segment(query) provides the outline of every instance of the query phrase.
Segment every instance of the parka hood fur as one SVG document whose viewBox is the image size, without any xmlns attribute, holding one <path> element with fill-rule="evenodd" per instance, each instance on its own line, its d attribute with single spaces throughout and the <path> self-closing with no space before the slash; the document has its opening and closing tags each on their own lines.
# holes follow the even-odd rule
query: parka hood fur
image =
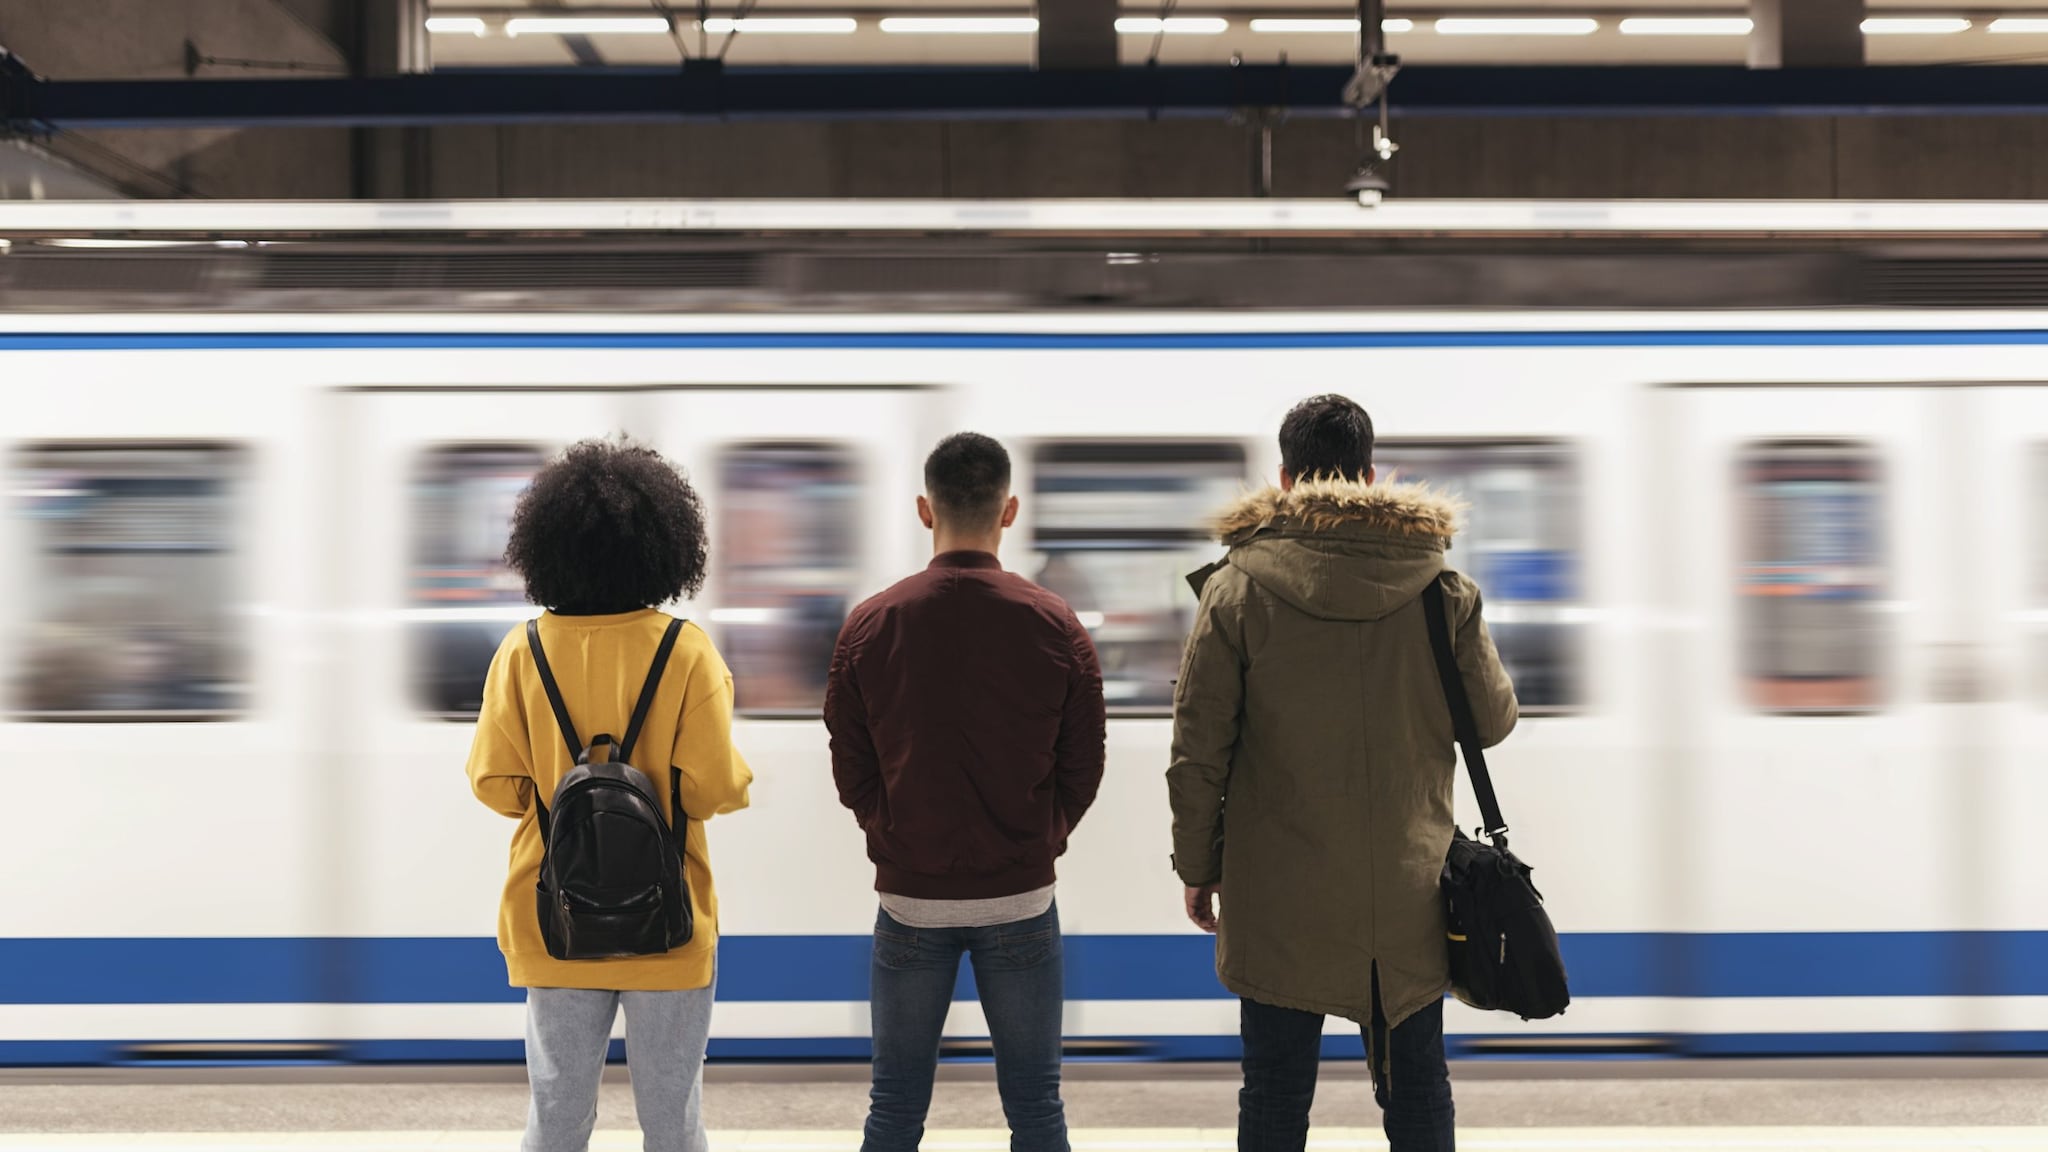
<svg viewBox="0 0 2048 1152">
<path fill-rule="evenodd" d="M 1377 620 L 1413 601 L 1444 568 L 1444 553 L 1457 529 L 1462 506 L 1456 499 L 1421 485 L 1390 482 L 1376 484 L 1321 478 L 1298 483 L 1288 490 L 1270 488 L 1248 495 L 1217 516 L 1216 535 L 1230 548 L 1226 563 L 1295 608 L 1320 619 Z"/>
<path fill-rule="evenodd" d="M 1262 529 L 1279 524 L 1305 534 L 1323 534 L 1350 525 L 1446 546 L 1457 530 L 1464 505 L 1454 498 L 1423 485 L 1390 481 L 1372 484 L 1338 478 L 1317 478 L 1296 483 L 1290 490 L 1271 487 L 1247 495 L 1218 515 L 1214 526 L 1218 539 L 1227 545 L 1238 545 Z"/>
</svg>

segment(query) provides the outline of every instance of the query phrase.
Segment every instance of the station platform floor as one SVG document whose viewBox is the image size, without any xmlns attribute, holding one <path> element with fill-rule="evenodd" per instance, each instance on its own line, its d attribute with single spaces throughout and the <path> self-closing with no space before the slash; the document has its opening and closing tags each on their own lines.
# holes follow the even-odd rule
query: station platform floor
<svg viewBox="0 0 2048 1152">
<path fill-rule="evenodd" d="M 1821 1152 L 2048 1149 L 2048 1060 L 1675 1061 L 1477 1062 L 1454 1065 L 1462 1149 L 1627 1152 L 1731 1150 Z M 0 1070 L 0 1150 L 32 1148 L 83 1152 L 152 1152 L 159 1150 L 363 1149 L 367 1152 L 515 1152 L 526 1094 L 520 1068 L 495 1067 L 155 1068 Z M 1236 1069 L 1226 1065 L 1081 1065 L 1068 1069 L 1066 1091 L 1075 1152 L 1225 1152 L 1234 1147 Z M 708 1069 L 706 1093 L 713 1152 L 855 1152 L 865 1105 L 865 1066 L 796 1067 L 728 1065 Z M 989 1067 L 950 1064 L 941 1070 L 925 1152 L 1002 1152 L 1008 1145 Z M 1361 1065 L 1326 1065 L 1314 1116 L 1310 1152 L 1368 1152 L 1385 1147 Z M 640 1147 L 625 1070 L 615 1067 L 604 1084 L 593 1152 L 626 1152 Z"/>
</svg>

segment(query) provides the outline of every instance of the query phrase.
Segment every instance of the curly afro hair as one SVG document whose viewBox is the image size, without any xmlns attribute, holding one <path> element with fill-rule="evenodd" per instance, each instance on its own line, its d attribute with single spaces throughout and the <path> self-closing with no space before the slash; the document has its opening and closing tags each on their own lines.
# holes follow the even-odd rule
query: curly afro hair
<svg viewBox="0 0 2048 1152">
<path fill-rule="evenodd" d="M 708 553 L 706 518 L 701 499 L 679 470 L 653 449 L 623 438 L 578 441 L 540 470 L 516 503 L 505 559 L 523 577 L 530 602 L 560 612 L 595 614 L 630 611 L 697 594 L 705 581 Z"/>
</svg>

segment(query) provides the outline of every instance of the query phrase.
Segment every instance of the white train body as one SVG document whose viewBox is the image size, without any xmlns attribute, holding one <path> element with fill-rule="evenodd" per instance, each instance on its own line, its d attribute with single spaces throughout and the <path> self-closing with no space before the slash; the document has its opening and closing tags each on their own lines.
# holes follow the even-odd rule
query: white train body
<svg viewBox="0 0 2048 1152">
<path fill-rule="evenodd" d="M 1216 550 L 1142 517 L 1276 472 L 1278 417 L 1305 394 L 1339 389 L 1374 414 L 1383 464 L 1464 480 L 1494 524 L 1451 562 L 1526 590 L 1487 589 L 1497 630 L 1529 627 L 1549 686 L 1493 762 L 1506 812 L 1567 943 L 1578 998 L 1564 1017 L 1534 1024 L 1452 1007 L 1455 1050 L 1708 1053 L 2018 1051 L 2048 1047 L 2048 873 L 2033 862 L 2027 836 L 2047 804 L 2048 677 L 2048 326 L 2040 313 L 1459 313 L 827 315 L 0 315 L 12 512 L 0 520 L 0 598 L 14 711 L 0 726 L 8 831 L 0 840 L 0 1062 L 61 1063 L 154 1059 L 517 1059 L 523 1009 L 492 943 L 510 825 L 472 800 L 461 774 L 472 726 L 423 703 L 421 629 L 446 621 L 512 627 L 501 577 L 418 559 L 423 494 L 448 451 L 540 453 L 582 436 L 629 430 L 687 466 L 714 516 L 713 583 L 684 613 L 707 623 L 759 703 L 735 728 L 757 777 L 751 809 L 710 826 L 725 938 L 714 1057 L 852 1058 L 865 1051 L 866 939 L 875 906 L 860 836 L 834 795 L 801 647 L 741 632 L 876 590 L 923 564 L 929 546 L 912 510 L 923 452 L 948 430 L 980 429 L 1012 446 L 1025 513 L 1002 559 L 1032 573 L 1065 548 L 1090 572 L 1165 569 Z M 1089 610 L 1105 646 L 1130 645 L 1102 794 L 1063 862 L 1059 902 L 1071 943 L 1066 1031 L 1082 1056 L 1228 1056 L 1237 1027 L 1168 867 L 1167 719 L 1158 703 L 1158 620 L 1108 602 Z M 113 642 L 146 574 L 211 605 L 231 686 L 210 702 L 65 701 L 43 664 L 53 618 Z M 116 546 L 62 536 L 65 501 L 121 498 L 137 466 L 156 479 L 141 498 L 208 502 L 223 526 Z M 756 523 L 748 565 L 722 557 L 743 518 L 772 514 L 812 533 L 821 517 L 774 501 L 829 494 L 849 520 L 828 564 Z M 971 1053 L 984 1025 L 964 998 L 947 1029 Z M 750 450 L 771 463 L 757 484 L 732 460 Z M 145 644 L 123 658 L 146 669 L 171 657 Z M 102 559 L 123 547 L 202 559 Z M 1358 1047 L 1332 1022 L 1332 1053 Z"/>
</svg>

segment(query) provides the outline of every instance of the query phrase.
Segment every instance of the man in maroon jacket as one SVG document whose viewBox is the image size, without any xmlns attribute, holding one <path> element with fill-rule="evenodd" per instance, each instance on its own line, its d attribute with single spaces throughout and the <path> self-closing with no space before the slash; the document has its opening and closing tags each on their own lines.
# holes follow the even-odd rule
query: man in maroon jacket
<svg viewBox="0 0 2048 1152">
<path fill-rule="evenodd" d="M 992 438 L 963 432 L 942 442 L 927 460 L 918 516 L 934 532 L 935 555 L 929 566 L 857 607 L 844 624 L 834 655 L 825 703 L 838 794 L 865 832 L 880 895 L 872 965 L 873 1082 L 863 1152 L 915 1152 L 924 1131 L 941 1039 L 963 952 L 970 957 L 995 1051 L 998 1088 L 1017 1152 L 1068 1152 L 1060 1082 L 1063 950 L 1054 898 L 1055 861 L 1098 790 L 1105 757 L 1105 712 L 1098 659 L 1088 634 L 1062 599 L 1001 567 L 996 552 L 1017 513 L 1008 453 Z"/>
</svg>

